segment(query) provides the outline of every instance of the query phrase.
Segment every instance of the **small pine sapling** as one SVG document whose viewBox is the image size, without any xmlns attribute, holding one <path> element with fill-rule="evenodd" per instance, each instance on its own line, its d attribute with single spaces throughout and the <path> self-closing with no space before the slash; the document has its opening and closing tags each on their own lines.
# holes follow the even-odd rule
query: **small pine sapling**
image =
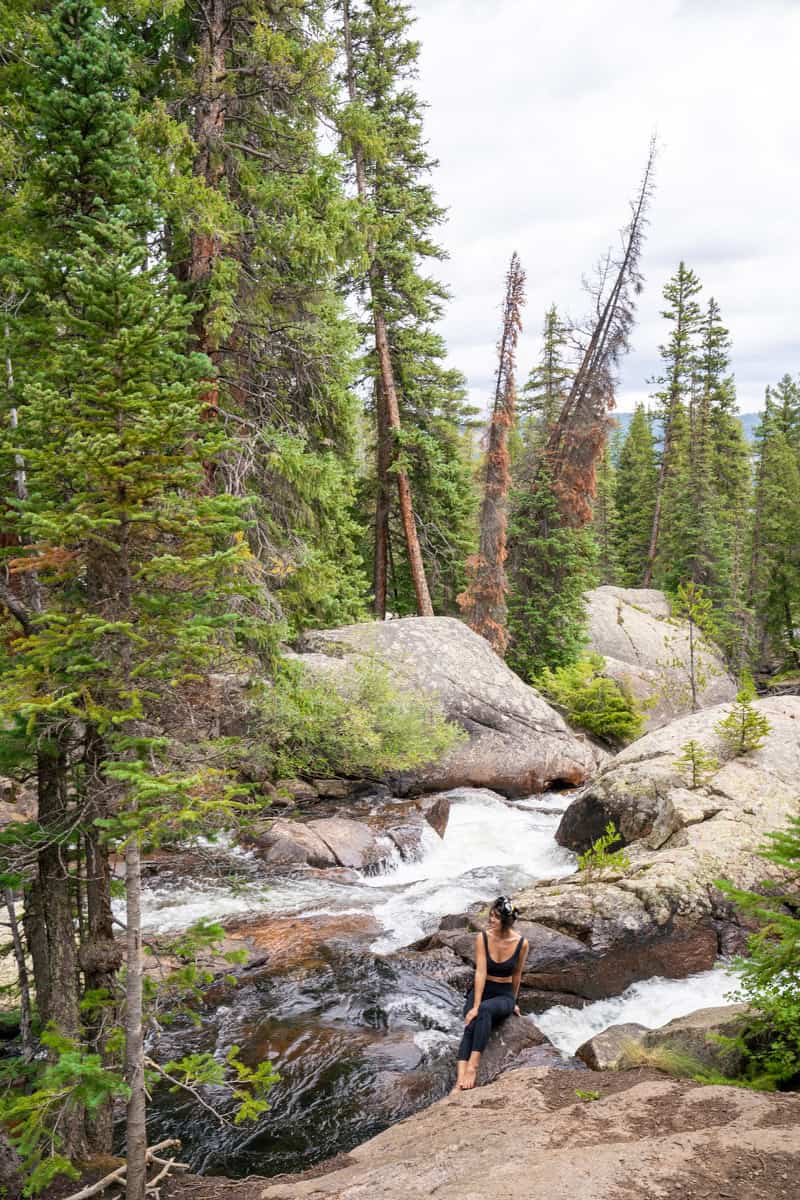
<svg viewBox="0 0 800 1200">
<path fill-rule="evenodd" d="M 602 836 L 595 841 L 587 851 L 578 858 L 579 870 L 584 873 L 590 878 L 596 873 L 607 869 L 613 869 L 619 871 L 626 871 L 631 865 L 630 860 L 623 847 L 613 852 L 610 848 L 621 841 L 621 836 L 613 821 L 609 821 Z"/>
<path fill-rule="evenodd" d="M 753 703 L 756 694 L 752 677 L 746 674 L 742 677 L 741 685 L 731 712 L 714 726 L 714 730 L 719 736 L 732 756 L 744 755 L 760 747 L 771 731 L 771 726 L 767 718 L 756 710 Z"/>
<path fill-rule="evenodd" d="M 693 739 L 683 745 L 681 755 L 674 761 L 674 765 L 684 774 L 688 787 L 693 790 L 703 786 L 715 773 L 719 767 L 719 761 L 714 755 L 707 753 L 699 743 Z"/>
</svg>

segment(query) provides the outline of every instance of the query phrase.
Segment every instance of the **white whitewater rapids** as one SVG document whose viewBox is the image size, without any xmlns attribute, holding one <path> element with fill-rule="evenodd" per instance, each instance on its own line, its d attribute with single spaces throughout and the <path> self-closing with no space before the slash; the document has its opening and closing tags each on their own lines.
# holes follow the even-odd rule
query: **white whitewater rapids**
<svg viewBox="0 0 800 1200">
<path fill-rule="evenodd" d="M 416 861 L 403 861 L 393 846 L 388 870 L 352 883 L 318 875 L 268 878 L 255 854 L 221 842 L 217 847 L 229 861 L 229 871 L 215 879 L 156 880 L 143 888 L 143 927 L 158 932 L 180 931 L 200 919 L 216 920 L 265 913 L 304 915 L 372 913 L 383 932 L 372 948 L 380 954 L 408 945 L 436 927 L 445 914 L 463 912 L 470 904 L 518 889 L 538 879 L 560 877 L 576 871 L 575 856 L 555 843 L 554 832 L 570 798 L 566 793 L 545 795 L 510 804 L 486 789 L 458 789 L 450 794 L 451 811 L 444 839 L 425 824 L 421 855 Z"/>
<path fill-rule="evenodd" d="M 516 891 L 537 880 L 563 877 L 576 871 L 576 857 L 556 843 L 554 834 L 570 794 L 550 793 L 511 803 L 483 789 L 458 789 L 450 794 L 451 812 L 444 839 L 426 825 L 420 858 L 404 862 L 396 851 L 386 872 L 349 883 L 319 875 L 267 878 L 255 854 L 229 845 L 222 847 L 231 869 L 224 876 L 209 880 L 156 881 L 142 890 L 144 927 L 159 932 L 181 930 L 201 918 L 213 920 L 267 913 L 304 915 L 372 913 L 382 931 L 371 948 L 381 954 L 406 946 L 435 929 L 443 915 L 464 912 L 471 904 Z M 681 980 L 652 979 L 635 983 L 619 997 L 590 1004 L 580 1011 L 557 1006 L 533 1019 L 562 1054 L 571 1055 L 582 1042 L 612 1024 L 636 1022 L 651 1028 L 702 1007 L 729 1003 L 735 981 L 721 968 Z"/>
</svg>

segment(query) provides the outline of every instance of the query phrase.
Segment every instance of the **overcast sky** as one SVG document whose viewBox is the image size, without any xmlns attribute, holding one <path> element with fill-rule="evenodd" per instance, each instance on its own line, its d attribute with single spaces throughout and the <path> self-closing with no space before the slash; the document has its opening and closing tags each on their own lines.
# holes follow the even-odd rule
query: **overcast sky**
<svg viewBox="0 0 800 1200">
<path fill-rule="evenodd" d="M 716 296 L 733 339 L 733 361 L 742 411 L 760 408 L 765 385 L 800 369 L 798 294 L 800 275 L 800 122 L 799 114 L 800 0 L 420 0 L 411 0 L 422 45 L 419 93 L 429 106 L 425 125 L 431 152 L 441 162 L 435 177 L 438 198 L 450 211 L 441 238 L 450 256 L 441 273 L 453 294 L 444 327 L 452 364 L 466 373 L 473 401 L 484 407 L 491 386 L 504 273 L 511 250 L 518 250 L 528 275 L 528 302 L 518 362 L 524 376 L 537 356 L 543 312 L 551 302 L 576 316 L 585 310 L 580 281 L 627 220 L 627 205 L 639 182 L 653 130 L 662 146 L 643 266 L 646 281 L 632 352 L 623 366 L 617 406 L 625 411 L 648 394 L 647 379 L 658 371 L 658 344 L 664 339 L 660 291 L 681 258 L 698 273 L 706 296 Z"/>
</svg>

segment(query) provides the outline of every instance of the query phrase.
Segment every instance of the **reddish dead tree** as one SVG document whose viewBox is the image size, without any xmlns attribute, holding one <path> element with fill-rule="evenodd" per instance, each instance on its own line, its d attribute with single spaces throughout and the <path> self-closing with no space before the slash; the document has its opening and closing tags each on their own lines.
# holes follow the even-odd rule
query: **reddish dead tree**
<svg viewBox="0 0 800 1200">
<path fill-rule="evenodd" d="M 629 341 L 635 318 L 635 303 L 643 284 L 639 263 L 647 220 L 647 209 L 653 192 L 656 145 L 651 141 L 647 163 L 636 198 L 631 203 L 631 219 L 621 233 L 621 247 L 618 254 L 608 253 L 598 268 L 597 280 L 591 289 L 594 300 L 594 313 L 586 331 L 588 337 L 574 381 L 558 419 L 550 434 L 542 460 L 547 462 L 563 520 L 572 527 L 579 528 L 591 521 L 596 484 L 596 468 L 605 448 L 609 419 L 608 414 L 614 403 L 614 370 L 629 347 Z"/>
<path fill-rule="evenodd" d="M 521 309 L 525 301 L 525 274 L 516 251 L 512 256 L 507 276 L 501 335 L 498 345 L 498 365 L 492 413 L 488 430 L 484 496 L 481 510 L 479 552 L 467 560 L 468 587 L 457 600 L 469 626 L 486 639 L 498 655 L 503 657 L 507 646 L 506 609 L 507 578 L 504 564 L 506 559 L 507 501 L 511 481 L 508 445 L 509 431 L 514 422 L 516 401 L 515 378 L 515 360 L 518 338 L 521 328 Z"/>
</svg>

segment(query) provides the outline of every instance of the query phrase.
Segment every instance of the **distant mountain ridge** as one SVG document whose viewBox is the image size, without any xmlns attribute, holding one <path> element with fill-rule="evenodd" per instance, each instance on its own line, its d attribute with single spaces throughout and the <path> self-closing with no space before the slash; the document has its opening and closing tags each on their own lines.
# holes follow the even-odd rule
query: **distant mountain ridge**
<svg viewBox="0 0 800 1200">
<path fill-rule="evenodd" d="M 762 412 L 746 412 L 737 414 L 738 418 L 742 424 L 746 440 L 753 444 L 756 430 L 762 418 Z M 614 411 L 611 415 L 624 439 L 626 435 L 633 416 L 633 412 L 624 412 Z"/>
</svg>

